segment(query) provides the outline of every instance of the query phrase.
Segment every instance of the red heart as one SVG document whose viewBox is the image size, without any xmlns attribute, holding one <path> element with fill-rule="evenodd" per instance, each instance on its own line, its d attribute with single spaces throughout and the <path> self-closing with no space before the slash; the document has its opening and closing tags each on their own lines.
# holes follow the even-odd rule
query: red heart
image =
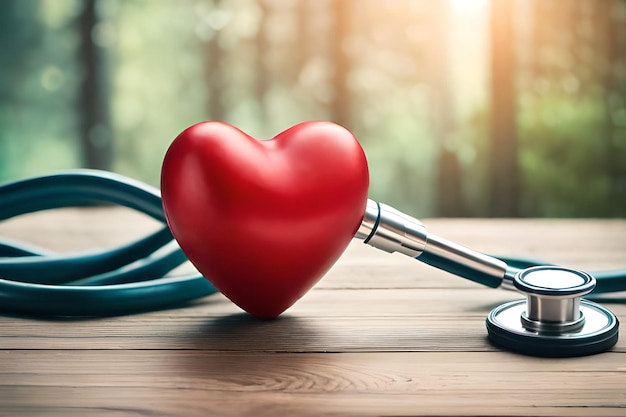
<svg viewBox="0 0 626 417">
<path fill-rule="evenodd" d="M 172 233 L 192 263 L 219 290 L 241 308 L 260 318 L 275 318 L 298 300 L 322 277 L 344 251 L 360 224 L 366 205 L 369 180 L 367 163 L 363 150 L 353 135 L 341 126 L 328 122 L 307 122 L 299 124 L 268 140 L 256 140 L 233 126 L 219 122 L 204 122 L 189 127 L 177 137 L 168 150 L 162 167 L 161 182 L 164 208 Z"/>
</svg>

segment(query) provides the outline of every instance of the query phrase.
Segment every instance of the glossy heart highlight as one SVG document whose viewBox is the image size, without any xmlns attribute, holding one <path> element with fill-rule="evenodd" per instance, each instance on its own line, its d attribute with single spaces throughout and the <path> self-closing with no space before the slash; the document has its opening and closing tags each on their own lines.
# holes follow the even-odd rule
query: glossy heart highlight
<svg viewBox="0 0 626 417">
<path fill-rule="evenodd" d="M 353 135 L 343 127 L 329 122 L 307 122 L 299 124 L 268 140 L 258 140 L 230 125 L 219 122 L 204 122 L 189 127 L 176 138 L 168 150 L 162 167 L 161 184 L 164 209 L 173 235 L 194 266 L 227 297 L 244 310 L 260 318 L 276 317 L 298 300 L 323 276 L 345 250 L 360 224 L 366 205 L 369 181 L 367 163 L 363 150 Z"/>
</svg>

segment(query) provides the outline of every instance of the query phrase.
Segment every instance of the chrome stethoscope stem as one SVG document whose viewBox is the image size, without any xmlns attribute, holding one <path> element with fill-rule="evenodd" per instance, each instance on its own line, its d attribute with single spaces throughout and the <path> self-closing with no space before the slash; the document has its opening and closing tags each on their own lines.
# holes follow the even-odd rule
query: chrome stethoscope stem
<svg viewBox="0 0 626 417">
<path fill-rule="evenodd" d="M 390 253 L 398 252 L 454 274 L 494 288 L 502 286 L 511 289 L 513 288 L 512 282 L 506 273 L 508 268 L 505 262 L 470 249 L 427 232 L 425 226 L 418 220 L 387 205 L 368 200 L 362 222 L 355 236 L 372 246 Z"/>
</svg>

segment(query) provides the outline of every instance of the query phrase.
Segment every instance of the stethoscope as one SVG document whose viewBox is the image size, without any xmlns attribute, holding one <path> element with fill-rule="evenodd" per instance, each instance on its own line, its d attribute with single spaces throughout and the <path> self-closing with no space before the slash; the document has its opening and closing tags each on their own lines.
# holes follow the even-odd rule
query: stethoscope
<svg viewBox="0 0 626 417">
<path fill-rule="evenodd" d="M 111 203 L 134 209 L 163 223 L 164 227 L 152 234 L 136 241 L 107 251 L 75 254 L 55 254 L 18 242 L 0 241 L 0 312 L 34 316 L 110 316 L 175 307 L 217 292 L 208 280 L 197 274 L 166 276 L 169 272 L 187 260 L 167 227 L 159 190 L 137 181 L 110 172 L 80 170 L 18 181 L 0 186 L 0 221 L 29 213 L 56 208 Z M 486 319 L 488 337 L 494 344 L 519 353 L 541 356 L 560 357 L 587 355 L 610 349 L 618 340 L 619 321 L 608 308 L 581 298 L 587 294 L 626 291 L 626 270 L 589 273 L 553 265 L 541 265 L 529 260 L 488 256 L 429 233 L 421 222 L 387 205 L 368 200 L 363 219 L 355 237 L 372 246 L 387 252 L 398 252 L 433 266 L 492 288 L 515 289 L 527 295 L 525 299 L 506 303 L 493 309 Z"/>
<path fill-rule="evenodd" d="M 596 274 L 596 278 L 587 273 L 573 269 L 550 265 L 530 266 L 523 260 L 497 258 L 480 253 L 429 233 L 420 221 L 386 205 L 369 200 L 363 220 L 356 236 L 372 246 L 387 252 L 398 252 L 454 274 L 493 288 L 499 287 L 518 290 L 526 295 L 526 299 L 510 302 L 494 308 L 487 317 L 486 324 L 490 340 L 496 344 L 517 352 L 533 355 L 557 357 L 578 356 L 601 352 L 615 345 L 618 339 L 619 321 L 611 311 L 600 305 L 580 298 L 595 289 L 605 292 L 623 290 L 626 283 L 625 271 Z"/>
</svg>

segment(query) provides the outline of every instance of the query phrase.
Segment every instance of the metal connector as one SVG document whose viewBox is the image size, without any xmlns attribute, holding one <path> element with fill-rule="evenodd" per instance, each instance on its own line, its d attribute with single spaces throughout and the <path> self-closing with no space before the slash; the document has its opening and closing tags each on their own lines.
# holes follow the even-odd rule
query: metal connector
<svg viewBox="0 0 626 417">
<path fill-rule="evenodd" d="M 378 225 L 380 211 L 379 208 L 378 203 L 368 198 L 367 202 L 365 212 L 360 226 L 355 235 L 356 238 L 364 240 L 366 244 L 373 233 L 374 233 Z"/>
<path fill-rule="evenodd" d="M 389 253 L 398 252 L 443 270 L 490 287 L 497 287 L 510 280 L 506 279 L 507 265 L 500 260 L 446 240 L 435 235 L 429 235 L 424 225 L 418 220 L 387 205 L 368 200 L 365 213 L 360 227 L 355 236 L 371 246 Z"/>
<path fill-rule="evenodd" d="M 420 221 L 397 210 L 387 205 L 368 200 L 365 214 L 360 227 L 355 237 L 363 239 L 365 243 L 382 250 L 390 253 L 395 252 L 399 252 L 414 258 L 421 254 L 426 244 L 426 229 Z"/>
</svg>

